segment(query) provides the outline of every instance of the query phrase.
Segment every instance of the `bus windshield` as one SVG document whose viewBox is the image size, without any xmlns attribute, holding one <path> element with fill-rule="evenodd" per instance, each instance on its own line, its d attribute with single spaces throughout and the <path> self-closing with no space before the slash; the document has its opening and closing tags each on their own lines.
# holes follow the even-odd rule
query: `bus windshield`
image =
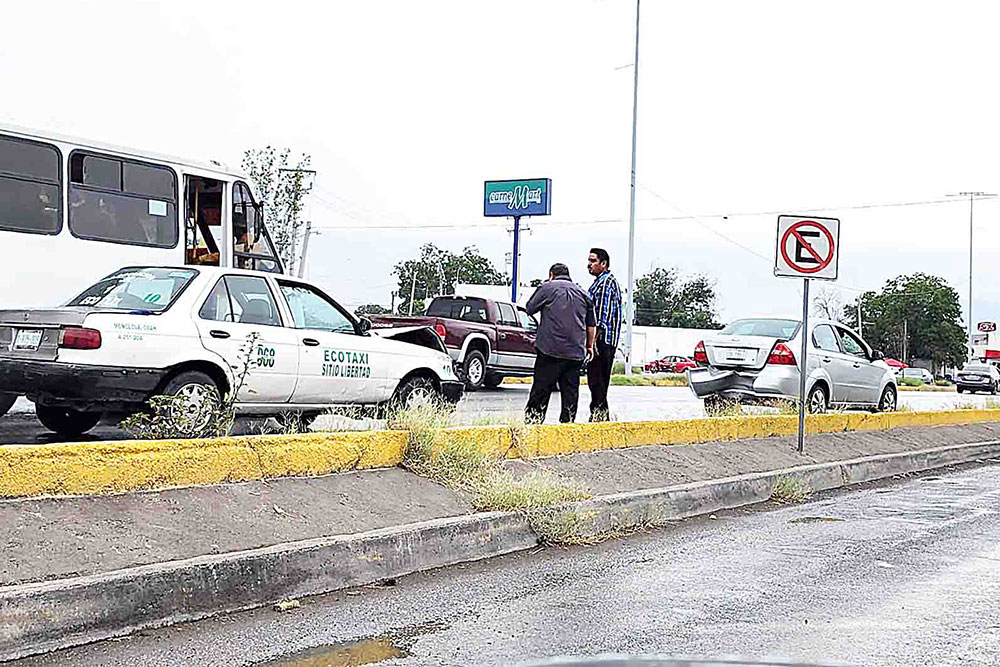
<svg viewBox="0 0 1000 667">
<path fill-rule="evenodd" d="M 73 306 L 158 313 L 166 310 L 197 274 L 195 270 L 163 268 L 127 268 L 116 272 L 93 285 L 66 305 Z"/>
</svg>

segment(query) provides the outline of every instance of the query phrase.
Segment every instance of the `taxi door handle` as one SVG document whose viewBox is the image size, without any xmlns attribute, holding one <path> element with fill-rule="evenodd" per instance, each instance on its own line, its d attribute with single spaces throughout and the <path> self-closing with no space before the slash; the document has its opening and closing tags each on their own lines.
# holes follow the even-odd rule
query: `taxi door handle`
<svg viewBox="0 0 1000 667">
<path fill-rule="evenodd" d="M 226 339 L 231 337 L 230 333 L 220 330 L 210 330 L 210 336 L 214 338 L 221 339 Z"/>
<path fill-rule="evenodd" d="M 827 357 L 823 357 L 825 358 L 822 358 L 823 363 L 829 363 L 831 362 L 831 358 Z"/>
<path fill-rule="evenodd" d="M 312 338 L 304 338 L 303 341 L 302 341 L 304 345 L 309 346 L 319 346 L 320 344 L 321 343 L 317 340 Z"/>
</svg>

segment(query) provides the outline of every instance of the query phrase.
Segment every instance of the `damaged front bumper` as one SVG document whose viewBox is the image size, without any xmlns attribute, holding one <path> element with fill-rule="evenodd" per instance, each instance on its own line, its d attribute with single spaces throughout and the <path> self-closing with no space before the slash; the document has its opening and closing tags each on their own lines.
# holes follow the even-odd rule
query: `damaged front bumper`
<svg viewBox="0 0 1000 667">
<path fill-rule="evenodd" d="M 798 381 L 798 369 L 794 367 L 783 369 L 774 369 L 767 367 L 761 370 L 743 370 L 702 367 L 686 371 L 688 385 L 696 397 L 700 399 L 716 396 L 748 403 L 767 403 L 782 400 L 796 400 Z"/>
</svg>

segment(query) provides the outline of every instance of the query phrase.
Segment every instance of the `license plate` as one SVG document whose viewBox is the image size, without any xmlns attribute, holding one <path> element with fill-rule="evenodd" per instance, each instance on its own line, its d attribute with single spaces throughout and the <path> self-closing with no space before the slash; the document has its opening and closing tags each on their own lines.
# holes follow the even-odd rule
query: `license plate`
<svg viewBox="0 0 1000 667">
<path fill-rule="evenodd" d="M 17 330 L 12 350 L 37 350 L 40 344 L 43 334 L 43 330 L 25 329 Z"/>
<path fill-rule="evenodd" d="M 969 381 L 979 381 L 983 379 L 981 376 L 975 375 L 970 375 L 963 378 Z"/>
<path fill-rule="evenodd" d="M 736 361 L 743 362 L 751 360 L 755 355 L 755 350 L 743 348 L 732 348 L 725 351 L 725 357 L 727 361 Z"/>
</svg>

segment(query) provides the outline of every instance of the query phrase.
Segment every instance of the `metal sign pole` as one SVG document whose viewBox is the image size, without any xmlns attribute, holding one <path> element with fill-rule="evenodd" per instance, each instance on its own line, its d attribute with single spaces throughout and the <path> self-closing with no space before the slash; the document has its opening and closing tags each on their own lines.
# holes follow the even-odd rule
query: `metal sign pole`
<svg viewBox="0 0 1000 667">
<path fill-rule="evenodd" d="M 803 284 L 803 312 L 801 333 L 802 337 L 800 364 L 799 408 L 798 431 L 798 452 L 802 454 L 804 447 L 805 420 L 806 408 L 806 381 L 808 370 L 807 358 L 809 334 L 808 318 L 809 312 L 809 296 L 810 280 L 805 278 Z"/>
<path fill-rule="evenodd" d="M 512 276 L 512 302 L 517 303 L 518 280 L 519 264 L 519 246 L 520 220 L 521 216 L 514 216 L 513 241 Z"/>
</svg>

